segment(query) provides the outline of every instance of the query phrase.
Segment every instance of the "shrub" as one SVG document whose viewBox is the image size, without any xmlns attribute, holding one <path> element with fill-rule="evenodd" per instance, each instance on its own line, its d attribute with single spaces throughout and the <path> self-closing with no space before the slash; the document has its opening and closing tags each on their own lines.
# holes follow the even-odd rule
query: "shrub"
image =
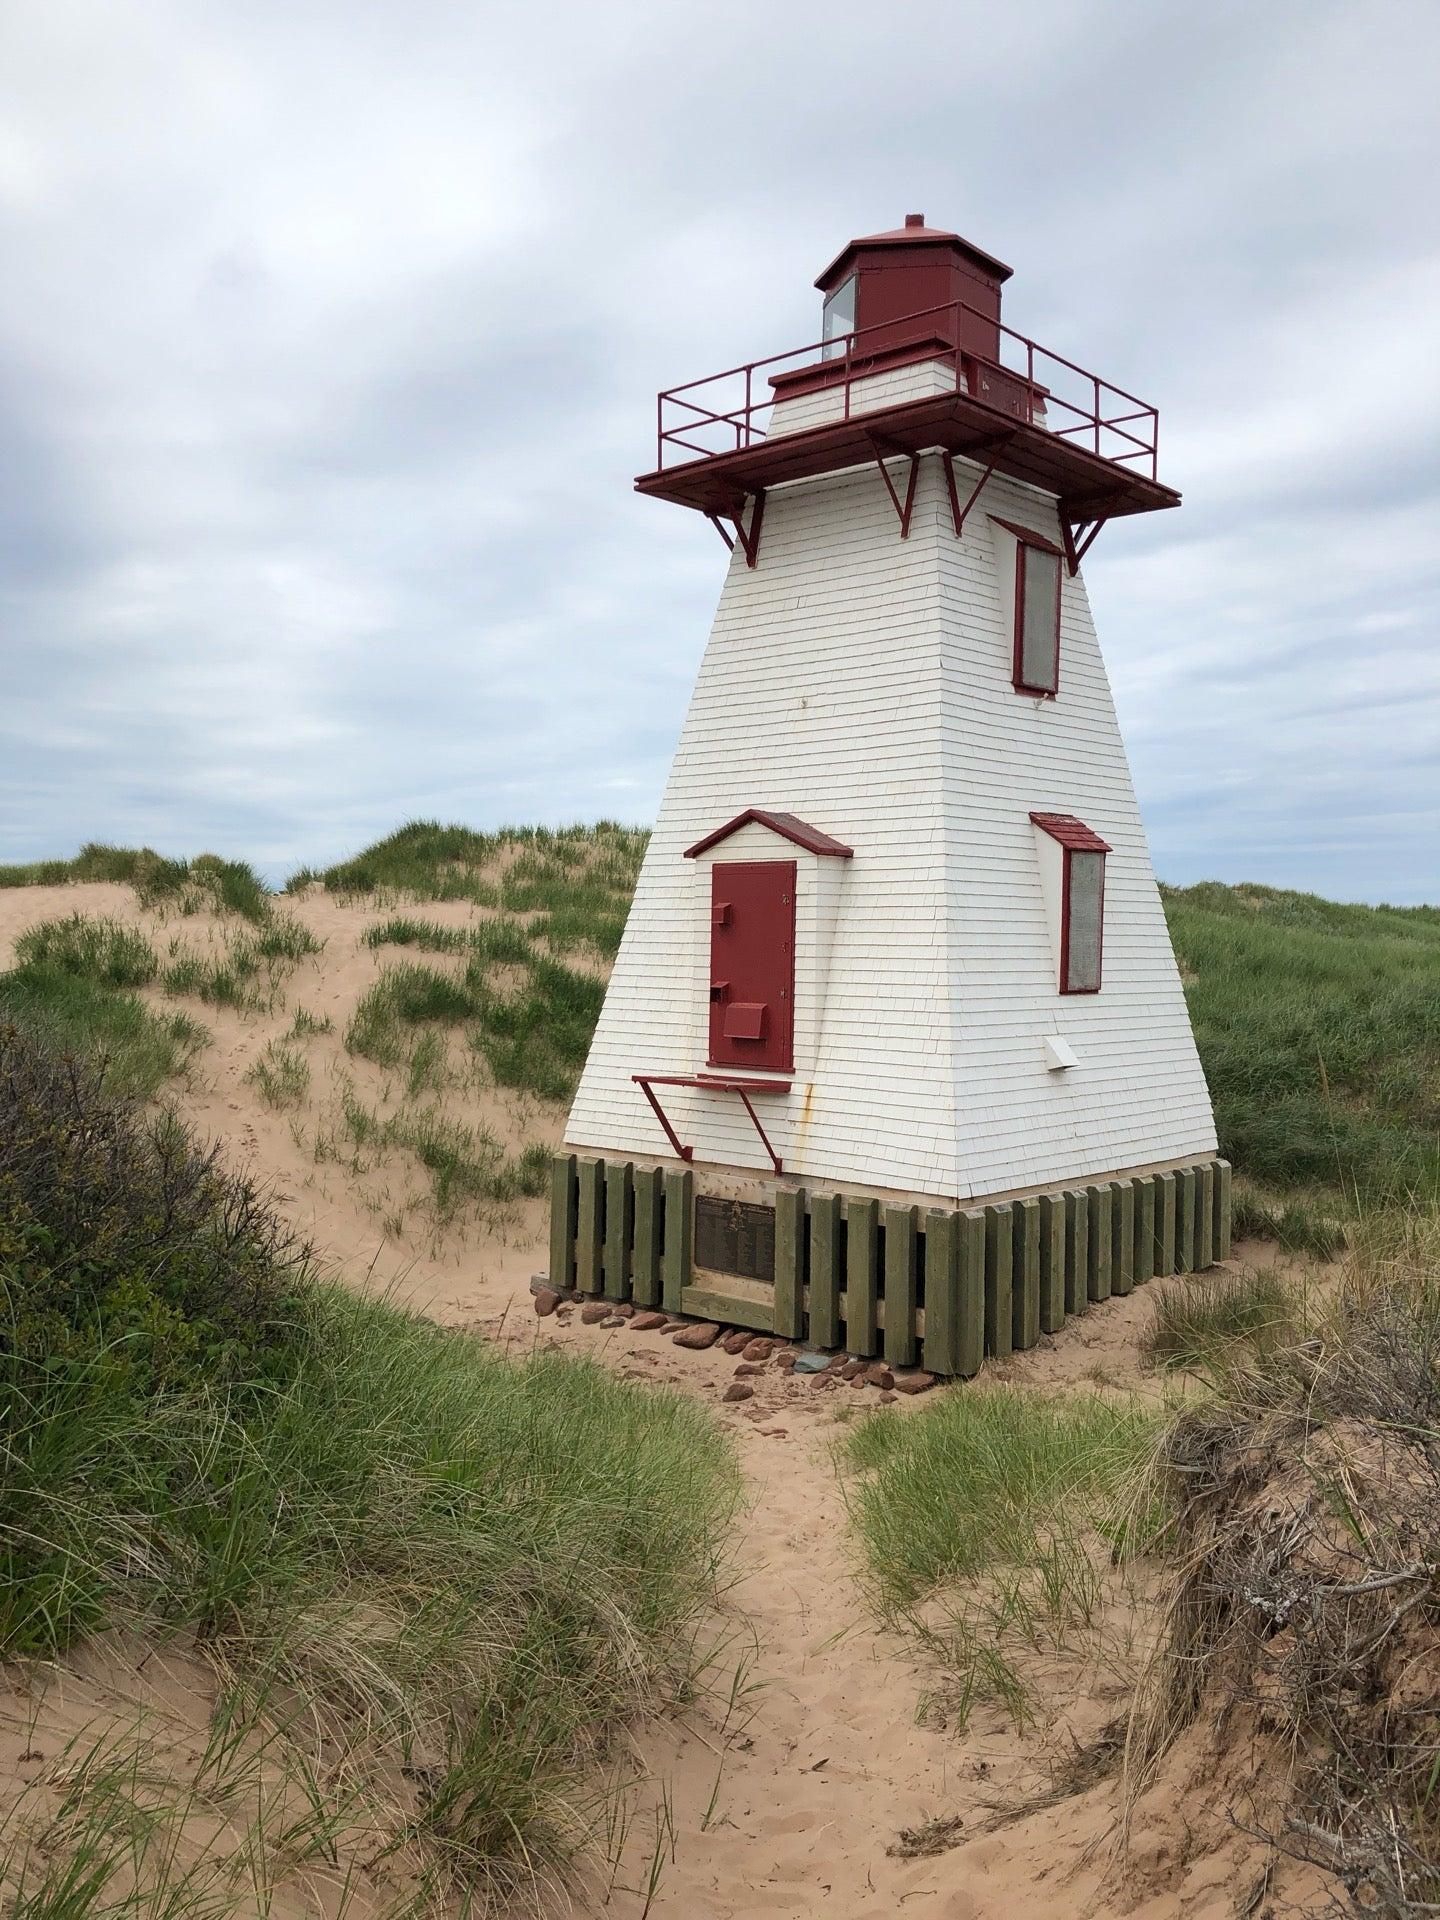
<svg viewBox="0 0 1440 1920">
<path fill-rule="evenodd" d="M 262 1203 L 253 1184 L 223 1171 L 217 1146 L 202 1150 L 170 1114 L 151 1115 L 108 1090 L 94 1065 L 56 1053 L 12 1025 L 0 1030 L 0 1268 L 4 1275 L 6 1310 L 0 1345 L 28 1359 L 52 1361 L 105 1348 L 107 1369 L 160 1382 L 257 1375 L 290 1340 L 308 1281 L 307 1251 Z"/>
</svg>

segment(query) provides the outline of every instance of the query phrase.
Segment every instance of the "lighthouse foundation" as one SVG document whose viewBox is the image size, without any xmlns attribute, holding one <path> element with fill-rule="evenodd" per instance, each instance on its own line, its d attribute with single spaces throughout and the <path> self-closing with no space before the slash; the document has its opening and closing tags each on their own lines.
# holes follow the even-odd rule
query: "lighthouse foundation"
<svg viewBox="0 0 1440 1920">
<path fill-rule="evenodd" d="M 695 1171 L 561 1153 L 552 1161 L 550 1275 L 552 1285 L 588 1296 L 693 1316 L 949 1376 L 973 1377 L 988 1357 L 1003 1358 L 1063 1329 L 1066 1320 L 1156 1277 L 1198 1272 L 1230 1257 L 1232 1169 L 1219 1157 L 955 1209 L 745 1178 L 744 1195 L 711 1176 L 698 1186 Z"/>
</svg>

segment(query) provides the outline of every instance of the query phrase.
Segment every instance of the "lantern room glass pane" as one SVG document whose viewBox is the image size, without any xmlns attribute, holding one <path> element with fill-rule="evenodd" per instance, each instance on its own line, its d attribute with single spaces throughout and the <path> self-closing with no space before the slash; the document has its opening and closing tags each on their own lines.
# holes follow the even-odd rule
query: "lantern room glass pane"
<svg viewBox="0 0 1440 1920">
<path fill-rule="evenodd" d="M 842 357 L 845 350 L 845 337 L 855 329 L 857 277 L 853 274 L 827 296 L 823 308 L 822 339 L 822 360 Z"/>
<path fill-rule="evenodd" d="M 1099 852 L 1071 850 L 1068 857 L 1068 888 L 1065 992 L 1091 992 L 1099 989 L 1101 981 L 1102 925 L 1105 856 Z"/>
<path fill-rule="evenodd" d="M 1054 693 L 1058 688 L 1058 616 L 1060 581 L 1060 555 L 1027 544 L 1021 548 L 1023 566 L 1021 624 L 1019 639 L 1019 684 L 1026 689 Z"/>
</svg>

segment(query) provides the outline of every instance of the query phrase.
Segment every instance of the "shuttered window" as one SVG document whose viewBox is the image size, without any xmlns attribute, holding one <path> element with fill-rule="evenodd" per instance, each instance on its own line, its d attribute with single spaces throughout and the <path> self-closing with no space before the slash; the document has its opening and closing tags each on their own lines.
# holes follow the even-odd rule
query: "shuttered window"
<svg viewBox="0 0 1440 1920">
<path fill-rule="evenodd" d="M 1014 685 L 1018 691 L 1054 696 L 1058 691 L 1061 555 L 1056 549 L 1023 541 L 1017 543 L 1016 564 L 1014 660 Z"/>
<path fill-rule="evenodd" d="M 1064 899 L 1062 953 L 1062 991 L 1066 993 L 1092 993 L 1100 990 L 1102 961 L 1105 853 L 1066 847 L 1064 861 Z"/>
</svg>

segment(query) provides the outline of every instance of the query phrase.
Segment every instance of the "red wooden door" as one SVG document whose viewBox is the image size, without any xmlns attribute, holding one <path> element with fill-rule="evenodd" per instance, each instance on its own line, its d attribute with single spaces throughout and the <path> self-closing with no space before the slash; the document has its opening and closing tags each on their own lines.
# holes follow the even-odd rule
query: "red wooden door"
<svg viewBox="0 0 1440 1920">
<path fill-rule="evenodd" d="M 794 954 L 796 862 L 792 861 L 716 863 L 712 869 L 712 912 L 709 1045 L 710 1065 L 788 1071 L 793 1067 Z"/>
</svg>

